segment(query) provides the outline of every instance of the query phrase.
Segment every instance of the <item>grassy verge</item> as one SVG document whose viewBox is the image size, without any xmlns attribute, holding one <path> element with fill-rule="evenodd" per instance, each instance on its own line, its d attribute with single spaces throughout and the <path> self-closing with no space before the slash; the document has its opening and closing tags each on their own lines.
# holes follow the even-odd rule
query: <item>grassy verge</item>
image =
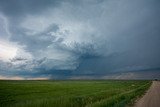
<svg viewBox="0 0 160 107">
<path fill-rule="evenodd" d="M 101 101 L 96 102 L 92 104 L 88 105 L 88 107 L 124 107 L 128 104 L 132 104 L 134 101 L 136 99 L 140 96 L 144 94 L 147 89 L 149 88 L 151 83 L 148 83 L 144 85 L 130 91 L 118 94 L 110 98 L 101 100 Z"/>
</svg>

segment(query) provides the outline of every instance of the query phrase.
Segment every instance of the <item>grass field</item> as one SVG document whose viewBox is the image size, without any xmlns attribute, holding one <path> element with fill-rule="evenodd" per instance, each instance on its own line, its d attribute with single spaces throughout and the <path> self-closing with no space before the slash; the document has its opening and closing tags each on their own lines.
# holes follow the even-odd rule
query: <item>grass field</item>
<svg viewBox="0 0 160 107">
<path fill-rule="evenodd" d="M 147 90 L 151 83 L 150 81 L 120 81 L 102 80 L 104 81 L 101 80 L 97 81 L 0 81 L 0 107 L 123 107 L 130 103 L 131 103 L 139 96 L 143 94 Z"/>
</svg>

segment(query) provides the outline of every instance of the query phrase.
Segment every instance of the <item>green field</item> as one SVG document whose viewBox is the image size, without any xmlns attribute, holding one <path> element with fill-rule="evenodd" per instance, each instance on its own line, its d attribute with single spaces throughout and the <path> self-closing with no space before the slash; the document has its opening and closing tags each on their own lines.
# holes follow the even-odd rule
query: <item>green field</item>
<svg viewBox="0 0 160 107">
<path fill-rule="evenodd" d="M 89 81 L 85 80 L 87 81 L 0 81 L 0 107 L 123 107 L 127 105 L 127 104 L 131 104 L 137 97 L 143 94 L 148 88 L 151 84 L 151 82 L 149 81 L 113 81 L 109 80 Z"/>
</svg>

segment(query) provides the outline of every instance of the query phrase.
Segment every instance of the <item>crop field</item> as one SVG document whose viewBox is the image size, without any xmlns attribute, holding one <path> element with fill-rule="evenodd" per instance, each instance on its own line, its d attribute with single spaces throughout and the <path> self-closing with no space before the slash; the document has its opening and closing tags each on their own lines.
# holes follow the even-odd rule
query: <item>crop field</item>
<svg viewBox="0 0 160 107">
<path fill-rule="evenodd" d="M 135 99 L 140 96 L 144 94 L 146 90 L 150 87 L 151 83 L 151 81 L 126 81 L 100 80 L 93 80 L 62 81 L 49 81 L 45 80 L 47 81 L 0 81 L 0 107 L 124 107 L 129 104 L 132 104 Z"/>
</svg>

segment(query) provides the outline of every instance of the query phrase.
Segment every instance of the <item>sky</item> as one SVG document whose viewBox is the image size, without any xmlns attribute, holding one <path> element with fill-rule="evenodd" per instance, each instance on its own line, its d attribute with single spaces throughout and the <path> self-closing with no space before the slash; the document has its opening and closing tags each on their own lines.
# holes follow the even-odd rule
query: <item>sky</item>
<svg viewBox="0 0 160 107">
<path fill-rule="evenodd" d="M 27 79 L 25 80 L 32 79 L 151 79 L 160 78 L 160 0 L 0 0 L 0 79 Z"/>
</svg>

